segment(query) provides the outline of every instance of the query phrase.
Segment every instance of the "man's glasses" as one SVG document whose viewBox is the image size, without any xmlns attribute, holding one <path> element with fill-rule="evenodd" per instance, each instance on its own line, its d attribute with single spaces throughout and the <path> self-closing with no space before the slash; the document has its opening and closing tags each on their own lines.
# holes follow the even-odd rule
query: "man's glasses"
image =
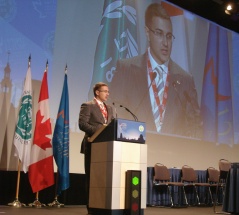
<svg viewBox="0 0 239 215">
<path fill-rule="evenodd" d="M 175 37 L 172 33 L 163 34 L 165 33 L 161 30 L 155 30 L 155 31 L 148 27 L 147 27 L 153 34 L 161 40 L 163 40 L 166 36 L 166 40 L 169 42 L 174 42 L 172 41 L 176 38 Z"/>
<path fill-rule="evenodd" d="M 109 91 L 107 90 L 99 90 L 99 92 L 109 93 Z"/>
</svg>

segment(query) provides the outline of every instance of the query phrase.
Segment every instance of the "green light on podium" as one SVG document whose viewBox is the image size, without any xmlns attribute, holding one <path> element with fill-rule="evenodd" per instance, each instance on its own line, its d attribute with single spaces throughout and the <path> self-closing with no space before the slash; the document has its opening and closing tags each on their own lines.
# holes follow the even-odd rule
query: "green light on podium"
<svg viewBox="0 0 239 215">
<path fill-rule="evenodd" d="M 139 184 L 139 178 L 136 176 L 132 178 L 132 184 L 136 186 L 137 185 Z"/>
</svg>

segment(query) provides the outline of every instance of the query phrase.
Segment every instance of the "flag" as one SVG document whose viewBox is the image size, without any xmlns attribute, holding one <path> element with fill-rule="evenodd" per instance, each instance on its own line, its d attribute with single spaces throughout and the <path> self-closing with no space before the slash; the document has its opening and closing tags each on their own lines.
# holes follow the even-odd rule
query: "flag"
<svg viewBox="0 0 239 215">
<path fill-rule="evenodd" d="M 49 107 L 49 96 L 48 92 L 47 73 L 47 69 L 46 69 L 43 76 L 38 103 L 38 110 L 36 116 L 36 123 L 35 128 L 32 148 L 31 153 L 31 163 L 29 167 L 29 179 L 33 192 L 37 192 L 54 184 L 54 179 L 53 158 L 53 154 L 51 142 L 52 132 L 51 127 Z"/>
<path fill-rule="evenodd" d="M 58 178 L 57 191 L 57 195 L 60 195 L 61 191 L 66 189 L 69 188 L 69 98 L 68 93 L 67 74 L 65 74 L 63 87 L 60 104 L 59 108 L 55 127 L 53 137 L 52 143 L 53 145 L 53 153 L 56 164 L 58 168 Z"/>
<path fill-rule="evenodd" d="M 136 22 L 136 15 L 135 2 L 137 1 L 131 0 L 105 0 L 103 9 L 103 13 L 101 21 L 100 30 L 97 43 L 94 60 L 93 77 L 92 75 L 91 85 L 88 96 L 92 98 L 93 94 L 92 89 L 94 84 L 100 81 L 102 82 L 109 83 L 111 82 L 114 74 L 113 73 L 116 67 L 116 63 L 118 59 L 123 58 L 130 58 L 138 55 L 138 48 L 136 36 L 137 35 Z"/>
<path fill-rule="evenodd" d="M 202 110 L 203 124 L 204 136 L 204 140 L 212 142 L 216 142 L 220 144 L 227 144 L 232 145 L 234 141 L 234 136 L 232 104 L 230 71 L 229 56 L 228 43 L 227 31 L 214 24 L 211 23 L 209 27 L 209 32 L 207 48 L 206 60 L 205 64 L 204 73 L 202 95 L 201 106 Z"/>
<path fill-rule="evenodd" d="M 21 104 L 18 116 L 18 120 L 15 131 L 14 140 L 14 144 L 16 148 L 15 155 L 16 156 L 18 157 L 22 164 L 22 168 L 25 173 L 29 170 L 28 169 L 30 162 L 31 145 L 32 139 L 32 89 L 31 70 L 30 65 L 29 65 L 27 70 L 23 93 L 22 92 Z"/>
<path fill-rule="evenodd" d="M 239 44 L 239 34 L 237 34 L 233 32 L 232 35 L 232 54 L 233 58 L 232 62 L 233 62 L 232 68 L 233 72 L 233 96 L 234 118 L 233 116 L 234 122 L 234 142 L 235 144 L 239 144 L 239 103 L 239 54 L 238 50 Z"/>
</svg>

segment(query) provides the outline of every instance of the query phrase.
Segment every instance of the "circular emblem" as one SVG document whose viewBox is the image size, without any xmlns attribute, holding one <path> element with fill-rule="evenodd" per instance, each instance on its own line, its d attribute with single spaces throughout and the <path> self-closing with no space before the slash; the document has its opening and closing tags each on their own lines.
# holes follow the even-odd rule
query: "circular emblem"
<svg viewBox="0 0 239 215">
<path fill-rule="evenodd" d="M 32 97 L 29 95 L 25 95 L 27 96 L 23 96 L 21 105 L 19 113 L 17 125 L 16 130 L 16 132 L 22 139 L 27 140 L 31 139 L 32 127 Z"/>
<path fill-rule="evenodd" d="M 144 126 L 142 125 L 139 126 L 139 131 L 142 132 L 144 131 Z"/>
</svg>

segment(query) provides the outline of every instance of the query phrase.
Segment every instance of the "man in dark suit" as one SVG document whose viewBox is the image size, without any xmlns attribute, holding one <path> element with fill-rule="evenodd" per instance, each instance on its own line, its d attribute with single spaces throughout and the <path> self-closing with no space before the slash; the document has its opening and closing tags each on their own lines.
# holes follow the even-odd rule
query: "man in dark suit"
<svg viewBox="0 0 239 215">
<path fill-rule="evenodd" d="M 85 133 L 84 139 L 83 139 L 81 147 L 81 153 L 84 153 L 85 157 L 84 163 L 85 163 L 86 185 L 86 190 L 87 206 L 88 214 L 91 214 L 88 204 L 89 204 L 89 193 L 90 173 L 91 151 L 91 144 L 88 140 L 88 138 L 92 136 L 97 130 L 105 124 L 109 124 L 113 118 L 113 111 L 111 106 L 105 104 L 105 101 L 107 101 L 109 95 L 109 91 L 108 86 L 104 83 L 100 82 L 96 84 L 95 85 L 93 89 L 94 96 L 93 100 L 82 104 L 81 107 L 79 117 L 79 126 L 80 130 L 84 131 Z"/>
<path fill-rule="evenodd" d="M 171 20 L 164 8 L 159 3 L 152 3 L 147 9 L 145 13 L 145 30 L 149 45 L 145 54 L 132 58 L 120 60 L 118 62 L 111 85 L 111 97 L 114 102 L 126 107 L 138 117 L 139 121 L 146 122 L 146 127 L 148 131 L 152 131 L 163 134 L 178 135 L 199 138 L 201 137 L 201 122 L 200 111 L 197 99 L 197 93 L 192 75 L 185 71 L 170 58 L 174 38 Z M 118 117 L 129 119 L 128 113 L 123 109 L 118 109 Z"/>
</svg>

